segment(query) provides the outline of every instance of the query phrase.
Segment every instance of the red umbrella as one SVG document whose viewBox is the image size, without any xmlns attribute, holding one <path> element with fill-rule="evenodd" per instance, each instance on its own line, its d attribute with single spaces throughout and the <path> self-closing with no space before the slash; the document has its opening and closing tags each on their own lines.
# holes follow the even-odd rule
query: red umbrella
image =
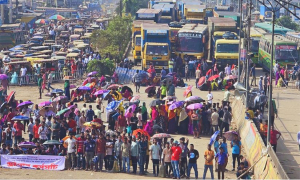
<svg viewBox="0 0 300 180">
<path fill-rule="evenodd" d="M 147 136 L 150 141 L 150 136 L 147 131 L 140 129 L 136 129 L 138 130 L 134 130 L 132 134 L 132 135 L 137 137 L 137 136 L 140 131 L 141 135 Z"/>
<path fill-rule="evenodd" d="M 118 88 L 123 86 L 118 84 L 117 84 L 113 84 L 109 86 L 108 87 L 107 89 L 109 90 L 114 89 L 118 89 Z"/>
<path fill-rule="evenodd" d="M 232 80 L 237 78 L 238 77 L 234 75 L 230 75 L 228 76 L 227 76 L 223 79 L 227 80 L 232 79 Z"/>
<path fill-rule="evenodd" d="M 12 98 L 15 94 L 15 91 L 13 91 L 8 95 L 7 100 L 8 104 L 12 99 Z"/>
<path fill-rule="evenodd" d="M 208 81 L 212 81 L 218 78 L 220 76 L 218 75 L 213 75 L 215 76 L 211 76 L 208 80 Z"/>
<path fill-rule="evenodd" d="M 150 93 L 148 92 L 152 89 L 156 90 L 156 87 L 154 86 L 149 86 L 145 89 L 145 93 Z"/>
<path fill-rule="evenodd" d="M 205 82 L 205 76 L 203 76 L 199 79 L 198 84 L 198 86 L 202 86 Z"/>
<path fill-rule="evenodd" d="M 169 134 L 164 133 L 161 133 L 153 135 L 153 138 L 161 139 L 166 138 L 171 138 L 171 135 Z"/>
</svg>

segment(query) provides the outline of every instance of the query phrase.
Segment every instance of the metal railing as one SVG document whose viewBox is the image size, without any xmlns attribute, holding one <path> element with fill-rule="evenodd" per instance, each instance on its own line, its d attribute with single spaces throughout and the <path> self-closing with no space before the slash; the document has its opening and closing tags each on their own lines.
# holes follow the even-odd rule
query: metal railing
<svg viewBox="0 0 300 180">
<path fill-rule="evenodd" d="M 37 85 L 38 75 L 36 74 L 27 74 L 24 76 L 14 76 L 14 74 L 10 75 L 8 75 L 9 84 L 10 86 L 19 85 Z M 62 70 L 55 71 L 51 73 L 53 77 L 53 82 L 58 82 L 62 80 L 66 76 L 71 76 L 75 78 L 73 79 L 80 79 L 84 77 L 85 77 L 86 71 L 86 69 L 78 69 L 80 70 L 73 71 L 73 74 L 71 70 L 64 71 Z"/>
</svg>

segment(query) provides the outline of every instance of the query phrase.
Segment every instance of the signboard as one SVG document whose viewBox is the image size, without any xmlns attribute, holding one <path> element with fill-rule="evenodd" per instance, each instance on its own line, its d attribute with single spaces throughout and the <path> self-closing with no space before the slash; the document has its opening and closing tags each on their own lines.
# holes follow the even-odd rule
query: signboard
<svg viewBox="0 0 300 180">
<path fill-rule="evenodd" d="M 42 155 L 44 156 L 38 155 L 1 155 L 1 167 L 4 168 L 18 169 L 22 168 L 47 170 L 64 170 L 65 166 L 65 157 L 63 156 L 56 156 Z"/>
<path fill-rule="evenodd" d="M 276 47 L 276 51 L 277 49 L 282 50 L 296 50 L 296 46 L 284 45 L 277 45 Z"/>
<path fill-rule="evenodd" d="M 155 18 L 155 14 L 153 13 L 139 13 L 138 16 L 140 18 Z"/>
<path fill-rule="evenodd" d="M 0 0 L 0 4 L 8 4 L 8 0 Z"/>
<path fill-rule="evenodd" d="M 246 49 L 241 49 L 240 54 L 240 59 L 241 61 L 245 61 L 246 57 Z"/>
<path fill-rule="evenodd" d="M 148 30 L 147 33 L 149 35 L 163 35 L 167 34 L 167 30 Z"/>
<path fill-rule="evenodd" d="M 57 11 L 54 9 L 46 9 L 45 12 L 45 16 L 51 16 L 57 14 Z"/>
<path fill-rule="evenodd" d="M 188 37 L 201 38 L 202 36 L 202 34 L 198 33 L 178 33 L 178 37 Z"/>
</svg>

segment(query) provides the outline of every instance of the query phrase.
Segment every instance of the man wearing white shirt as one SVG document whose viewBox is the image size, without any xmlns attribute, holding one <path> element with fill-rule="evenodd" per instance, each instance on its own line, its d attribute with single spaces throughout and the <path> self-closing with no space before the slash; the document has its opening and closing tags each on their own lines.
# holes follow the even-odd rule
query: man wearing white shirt
<svg viewBox="0 0 300 180">
<path fill-rule="evenodd" d="M 27 70 L 27 68 L 23 66 L 22 67 L 20 70 L 21 78 L 20 83 L 20 87 L 22 84 L 26 84 L 26 79 L 25 78 Z"/>
<path fill-rule="evenodd" d="M 207 101 L 210 106 L 212 105 L 213 96 L 210 90 L 209 91 L 209 92 L 207 96 Z"/>
<path fill-rule="evenodd" d="M 75 165 L 75 152 L 76 146 L 75 148 L 76 143 L 76 140 L 74 139 L 72 134 L 68 135 L 71 137 L 69 138 L 64 142 L 68 145 L 67 150 L 68 157 L 71 167 L 71 169 L 74 169 Z"/>
</svg>

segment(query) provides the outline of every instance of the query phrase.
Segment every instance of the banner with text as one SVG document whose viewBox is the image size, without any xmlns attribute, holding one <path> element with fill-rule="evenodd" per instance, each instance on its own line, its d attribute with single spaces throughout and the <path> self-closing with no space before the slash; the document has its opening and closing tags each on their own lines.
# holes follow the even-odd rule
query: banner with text
<svg viewBox="0 0 300 180">
<path fill-rule="evenodd" d="M 63 170 L 65 167 L 65 157 L 63 156 L 58 156 L 38 155 L 1 155 L 1 167 L 4 168 L 18 169 L 21 168 L 35 169 L 48 170 Z"/>
</svg>

